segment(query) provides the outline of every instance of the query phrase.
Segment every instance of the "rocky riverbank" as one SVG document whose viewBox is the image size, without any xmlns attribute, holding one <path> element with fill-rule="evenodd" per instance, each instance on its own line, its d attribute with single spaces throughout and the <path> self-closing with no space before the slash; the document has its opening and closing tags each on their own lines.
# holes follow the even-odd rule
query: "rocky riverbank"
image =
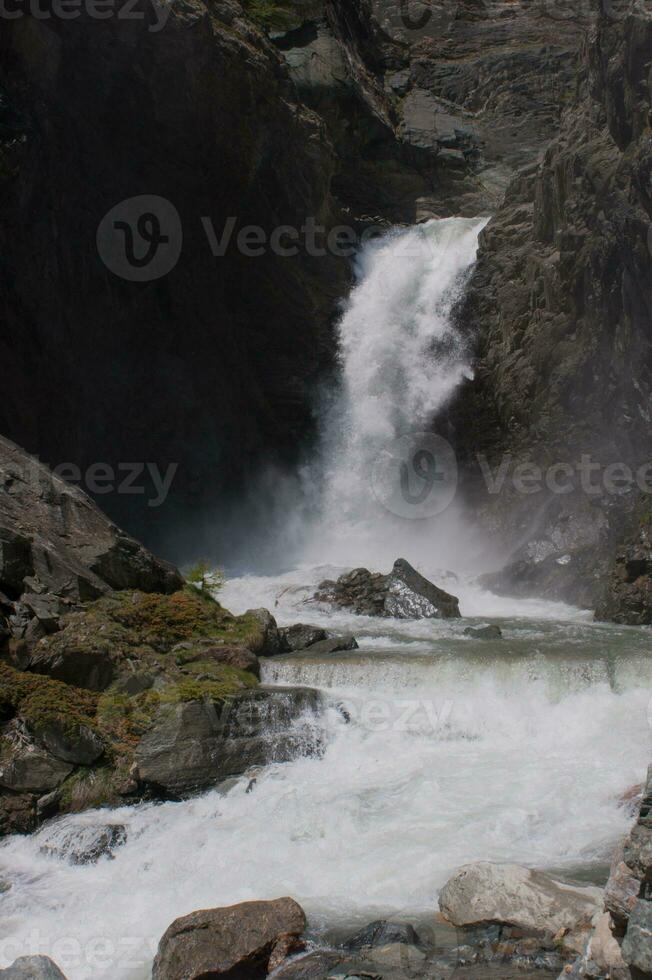
<svg viewBox="0 0 652 980">
<path fill-rule="evenodd" d="M 302 624 L 280 631 L 270 613 L 259 608 L 235 617 L 204 589 L 185 584 L 178 570 L 159 560 L 112 524 L 84 494 L 68 485 L 7 440 L 0 440 L 0 611 L 0 834 L 31 831 L 53 815 L 147 799 L 177 799 L 262 764 L 322 751 L 315 719 L 322 709 L 319 693 L 306 688 L 267 688 L 260 684 L 259 657 L 326 644 L 335 648 L 355 645 L 353 637 L 339 638 Z"/>
</svg>

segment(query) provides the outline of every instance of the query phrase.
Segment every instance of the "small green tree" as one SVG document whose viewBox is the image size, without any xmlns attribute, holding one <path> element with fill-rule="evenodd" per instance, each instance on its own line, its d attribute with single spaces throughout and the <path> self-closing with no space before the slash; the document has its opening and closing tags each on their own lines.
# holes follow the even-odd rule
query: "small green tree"
<svg viewBox="0 0 652 980">
<path fill-rule="evenodd" d="M 206 593 L 213 593 L 218 591 L 223 587 L 225 580 L 225 575 L 223 570 L 219 568 L 212 568 L 211 563 L 206 559 L 200 559 L 187 571 L 186 576 L 187 582 L 199 590 Z"/>
</svg>

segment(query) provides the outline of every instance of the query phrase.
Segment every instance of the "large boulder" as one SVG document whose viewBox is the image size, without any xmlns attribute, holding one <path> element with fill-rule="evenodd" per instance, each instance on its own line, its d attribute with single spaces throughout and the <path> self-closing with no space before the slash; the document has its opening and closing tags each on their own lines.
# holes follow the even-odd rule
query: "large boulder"
<svg viewBox="0 0 652 980">
<path fill-rule="evenodd" d="M 4 736 L 0 745 L 0 787 L 14 792 L 47 793 L 60 785 L 73 769 L 73 765 L 60 759 L 32 741 L 14 738 L 9 734 Z"/>
<path fill-rule="evenodd" d="M 169 593 L 183 586 L 181 576 L 173 566 L 156 558 L 135 540 L 116 527 L 84 493 L 53 473 L 6 438 L 0 438 L 0 590 L 16 605 L 8 623 L 14 636 L 31 640 L 56 630 L 59 616 L 79 604 L 116 589 L 136 588 L 146 592 Z"/>
<path fill-rule="evenodd" d="M 602 890 L 596 887 L 570 885 L 555 879 L 544 873 L 513 864 L 496 864 L 488 862 L 480 862 L 461 867 L 444 886 L 438 899 L 441 914 L 455 927 L 466 927 L 493 923 L 514 926 L 528 933 L 556 935 L 561 930 L 576 934 L 588 930 L 592 919 L 602 906 Z"/>
<path fill-rule="evenodd" d="M 244 692 L 223 702 L 207 699 L 177 704 L 162 704 L 152 726 L 144 735 L 136 751 L 137 775 L 140 781 L 162 794 L 175 798 L 206 788 L 229 776 L 240 775 L 251 767 L 289 760 L 303 754 L 312 754 L 321 751 L 321 733 L 315 729 L 314 720 L 321 710 L 321 695 L 311 688 L 258 687 Z M 299 723 L 303 716 L 306 720 L 305 726 Z"/>
<path fill-rule="evenodd" d="M 253 619 L 258 625 L 258 632 L 248 640 L 249 647 L 255 655 L 270 656 L 283 652 L 283 645 L 276 621 L 272 614 L 265 608 L 248 609 L 244 615 Z"/>
<path fill-rule="evenodd" d="M 274 901 L 245 902 L 231 907 L 197 911 L 174 921 L 161 939 L 152 972 L 152 980 L 204 980 L 209 977 L 227 977 L 231 980 L 263 980 L 292 951 L 301 947 L 300 938 L 306 926 L 306 917 L 300 906 L 292 898 L 281 898 Z"/>
<path fill-rule="evenodd" d="M 10 967 L 0 971 L 0 979 L 5 980 L 66 980 L 65 976 L 52 960 L 45 956 L 26 956 L 16 959 Z"/>
<path fill-rule="evenodd" d="M 314 598 L 318 601 L 349 609 L 360 615 L 391 617 L 410 619 L 433 618 L 460 618 L 459 599 L 435 585 L 420 574 L 404 559 L 397 559 L 389 576 L 371 572 L 364 568 L 358 568 L 339 577 L 336 581 L 326 580 L 320 584 Z"/>
</svg>

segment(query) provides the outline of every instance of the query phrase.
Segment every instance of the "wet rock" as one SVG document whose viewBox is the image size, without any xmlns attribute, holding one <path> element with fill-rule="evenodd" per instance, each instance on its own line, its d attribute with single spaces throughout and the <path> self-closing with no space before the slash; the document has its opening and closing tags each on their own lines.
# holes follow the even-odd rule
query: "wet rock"
<svg viewBox="0 0 652 980">
<path fill-rule="evenodd" d="M 427 580 L 403 559 L 397 559 L 389 575 L 381 575 L 360 567 L 343 575 L 335 582 L 328 580 L 321 583 L 314 597 L 316 601 L 328 603 L 349 609 L 360 615 L 392 617 L 411 619 L 430 618 L 459 618 L 459 600 Z"/>
<path fill-rule="evenodd" d="M 296 624 L 292 626 L 279 629 L 282 649 L 286 652 L 294 652 L 305 649 L 320 641 L 326 639 L 326 631 L 319 627 L 306 624 Z"/>
<path fill-rule="evenodd" d="M 562 930 L 577 934 L 588 929 L 592 918 L 602 908 L 602 890 L 591 886 L 572 886 L 554 879 L 546 874 L 516 865 L 480 862 L 461 867 L 445 885 L 440 894 L 439 907 L 445 918 L 454 925 L 460 927 L 476 926 L 485 923 L 500 923 L 515 926 L 527 932 L 555 934 Z"/>
<path fill-rule="evenodd" d="M 480 639 L 498 639 L 502 638 L 502 632 L 499 626 L 493 624 L 482 627 L 468 627 L 464 629 L 464 634 L 473 638 Z"/>
<path fill-rule="evenodd" d="M 330 951 L 318 951 L 304 956 L 298 957 L 283 965 L 275 974 L 275 980 L 322 980 L 332 976 L 345 977 L 345 971 L 341 968 L 344 963 L 348 961 L 346 956 L 340 952 Z"/>
<path fill-rule="evenodd" d="M 248 902 L 230 907 L 198 911 L 177 920 L 170 926 L 160 941 L 152 972 L 152 980 L 199 980 L 206 977 L 241 977 L 250 980 L 263 980 L 291 951 L 302 948 L 300 938 L 306 926 L 305 913 L 292 898 L 281 898 L 274 901 Z"/>
<path fill-rule="evenodd" d="M 240 775 L 251 767 L 289 760 L 303 754 L 315 754 L 322 750 L 322 733 L 314 723 L 321 710 L 320 693 L 308 688 L 259 687 L 242 693 L 224 702 L 214 702 L 209 699 L 178 704 L 162 705 L 152 727 L 145 733 L 136 750 L 137 778 L 157 793 L 175 798 L 204 789 L 229 776 Z"/>
<path fill-rule="evenodd" d="M 0 971 L 0 979 L 5 980 L 66 980 L 65 976 L 52 960 L 45 956 L 27 956 L 18 958 L 10 967 Z"/>
<path fill-rule="evenodd" d="M 73 865 L 84 865 L 95 864 L 102 857 L 112 858 L 116 849 L 125 844 L 127 839 L 126 827 L 122 824 L 102 824 L 96 825 L 84 823 L 67 824 L 63 827 L 57 823 L 43 835 L 44 839 L 38 850 L 43 854 L 59 858 Z"/>
<path fill-rule="evenodd" d="M 622 957 L 629 966 L 640 971 L 646 977 L 652 973 L 652 901 L 638 900 L 631 912 L 627 929 L 622 945 Z"/>
<path fill-rule="evenodd" d="M 5 736 L 0 747 L 0 787 L 16 792 L 29 792 L 41 794 L 55 789 L 72 771 L 72 765 L 57 758 L 49 752 L 32 742 L 25 740 L 18 741 Z"/>
<path fill-rule="evenodd" d="M 252 652 L 260 656 L 271 656 L 283 652 L 281 639 L 276 621 L 272 614 L 265 608 L 246 610 L 244 615 L 255 618 L 261 628 L 259 636 L 252 638 L 250 645 Z"/>
<path fill-rule="evenodd" d="M 386 920 L 376 920 L 363 928 L 342 945 L 347 949 L 360 949 L 364 947 L 375 947 L 392 945 L 398 943 L 416 946 L 420 945 L 419 937 L 413 927 L 409 924 L 397 923 Z"/>
<path fill-rule="evenodd" d="M 407 618 L 460 618 L 459 600 L 430 582 L 419 573 L 404 559 L 398 559 L 394 564 L 389 580 L 389 596 L 386 604 L 389 614 Z M 415 610 L 419 611 L 419 615 L 414 615 Z"/>
<path fill-rule="evenodd" d="M 321 655 L 347 651 L 358 649 L 358 644 L 355 638 L 351 634 L 327 638 L 313 644 L 306 650 L 311 654 Z"/>
</svg>

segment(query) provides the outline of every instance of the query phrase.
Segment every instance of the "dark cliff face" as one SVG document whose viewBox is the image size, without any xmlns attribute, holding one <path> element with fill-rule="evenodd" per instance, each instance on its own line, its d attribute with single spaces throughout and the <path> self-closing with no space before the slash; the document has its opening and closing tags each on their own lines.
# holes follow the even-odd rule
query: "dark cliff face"
<svg viewBox="0 0 652 980">
<path fill-rule="evenodd" d="M 532 161 L 555 132 L 561 111 L 573 91 L 574 58 L 587 18 L 558 16 L 554 4 L 449 2 L 436 5 L 411 5 L 399 0 L 367 0 L 354 4 L 341 0 L 311 4 L 304 17 L 274 38 L 285 57 L 302 99 L 318 111 L 326 122 L 341 163 L 332 189 L 354 217 L 376 216 L 391 222 L 412 222 L 433 217 L 487 213 L 497 207 L 514 169 Z"/>
<path fill-rule="evenodd" d="M 509 586 L 532 592 L 543 591 L 592 604 L 599 595 L 612 548 L 650 503 L 636 474 L 651 456 L 650 398 L 652 381 L 652 171 L 650 53 L 652 49 L 652 19 L 638 6 L 601 15 L 584 45 L 579 66 L 576 98 L 563 116 L 559 134 L 547 148 L 542 161 L 519 174 L 508 190 L 505 202 L 483 234 L 478 264 L 464 314 L 470 329 L 479 332 L 480 348 L 476 379 L 458 399 L 457 432 L 476 477 L 475 453 L 486 451 L 496 464 L 506 451 L 546 468 L 558 463 L 577 469 L 583 457 L 599 465 L 574 492 L 520 495 L 512 490 L 483 501 L 481 511 L 504 533 L 508 530 L 519 561 Z M 486 426 L 471 446 L 463 431 L 467 414 L 481 414 Z M 628 485 L 614 468 L 615 489 L 604 481 L 606 465 L 619 463 L 627 467 L 636 478 Z"/>
<path fill-rule="evenodd" d="M 347 263 L 327 256 L 280 257 L 267 248 L 259 258 L 241 254 L 234 240 L 243 226 L 303 228 L 307 217 L 327 226 L 333 221 L 329 187 L 335 160 L 321 121 L 298 102 L 281 55 L 230 0 L 205 5 L 199 0 L 171 4 L 160 31 L 150 3 L 135 8 L 145 20 L 22 17 L 4 24 L 0 50 L 0 211 L 0 297 L 4 318 L 0 349 L 3 372 L 0 431 L 52 465 L 108 463 L 117 474 L 120 464 L 156 462 L 164 472 L 170 464 L 178 466 L 164 511 L 146 506 L 155 492 L 101 495 L 98 499 L 112 516 L 159 546 L 162 522 L 181 524 L 239 491 L 264 457 L 291 461 L 312 429 L 311 385 L 333 352 L 331 326 L 336 301 L 346 289 Z M 108 269 L 97 252 L 96 237 L 103 216 L 122 201 L 141 195 L 164 197 L 178 213 L 183 240 L 176 266 L 156 281 L 127 281 Z M 213 256 L 202 219 L 210 218 L 218 240 L 229 216 L 238 220 L 225 256 Z M 170 232 L 165 207 L 160 232 Z M 173 230 L 171 248 L 180 244 L 179 229 Z"/>
</svg>

